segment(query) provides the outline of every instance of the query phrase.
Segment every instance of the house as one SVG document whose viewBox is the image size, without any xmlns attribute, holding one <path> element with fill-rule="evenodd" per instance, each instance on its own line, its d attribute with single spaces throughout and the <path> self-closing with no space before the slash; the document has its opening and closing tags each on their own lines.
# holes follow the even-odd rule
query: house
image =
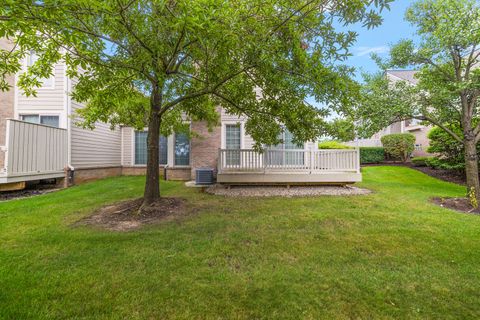
<svg viewBox="0 0 480 320">
<path fill-rule="evenodd" d="M 385 135 L 399 133 L 410 133 L 414 135 L 416 139 L 415 142 L 415 149 L 413 152 L 413 156 L 417 157 L 422 156 L 428 156 L 429 154 L 427 151 L 429 144 L 428 133 L 432 127 L 421 124 L 421 122 L 415 119 L 410 119 L 394 123 L 371 137 L 366 139 L 361 139 L 354 141 L 347 142 L 346 144 L 351 146 L 370 147 L 382 147 L 381 138 Z M 419 81 L 413 75 L 417 72 L 412 70 L 387 70 L 386 73 L 387 78 L 392 82 L 401 81 L 406 81 L 415 86 Z"/>
<path fill-rule="evenodd" d="M 15 84 L 16 77 L 10 77 L 14 89 L 0 96 L 0 144 L 4 160 L 0 164 L 0 183 L 23 187 L 26 181 L 66 178 L 74 183 L 111 176 L 145 174 L 147 154 L 146 141 L 147 131 L 137 131 L 131 127 L 121 126 L 112 129 L 109 124 L 96 123 L 94 131 L 77 126 L 78 120 L 75 111 L 84 106 L 70 98 L 76 81 L 67 77 L 65 65 L 61 63 L 54 66 L 53 77 L 42 80 L 42 87 L 38 88 L 36 97 L 26 97 Z M 213 167 L 219 183 L 287 183 L 353 183 L 361 180 L 358 150 L 318 150 L 316 143 L 308 142 L 299 146 L 292 143 L 293 137 L 286 131 L 283 135 L 284 143 L 260 152 L 252 150 L 254 142 L 244 129 L 245 118 L 230 115 L 221 109 L 221 124 L 210 132 L 204 122 L 191 122 L 190 129 L 198 134 L 190 140 L 188 135 L 179 133 L 160 138 L 160 159 L 161 171 L 165 178 L 171 180 L 191 180 L 195 178 L 196 168 Z M 25 67 L 35 62 L 36 57 L 34 53 L 25 60 Z"/>
</svg>

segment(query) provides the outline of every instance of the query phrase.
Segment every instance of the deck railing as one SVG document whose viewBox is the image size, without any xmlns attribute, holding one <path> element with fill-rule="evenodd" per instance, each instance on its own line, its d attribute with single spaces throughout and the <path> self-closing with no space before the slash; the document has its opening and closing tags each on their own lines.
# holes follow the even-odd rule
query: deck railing
<svg viewBox="0 0 480 320">
<path fill-rule="evenodd" d="M 6 144 L 2 148 L 5 157 L 3 174 L 9 177 L 44 175 L 63 172 L 67 162 L 67 130 L 44 125 L 25 122 L 11 119 L 6 119 Z"/>
<path fill-rule="evenodd" d="M 252 149 L 219 149 L 218 173 L 267 172 L 302 172 L 306 173 L 337 172 L 360 172 L 360 164 L 359 149 L 325 150 L 281 150 L 269 149 L 259 152 Z"/>
</svg>

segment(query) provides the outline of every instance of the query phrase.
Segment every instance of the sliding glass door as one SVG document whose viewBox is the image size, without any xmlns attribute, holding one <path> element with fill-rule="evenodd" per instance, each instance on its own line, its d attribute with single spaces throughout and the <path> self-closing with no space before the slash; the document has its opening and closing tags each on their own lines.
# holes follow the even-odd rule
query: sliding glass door
<svg viewBox="0 0 480 320">
<path fill-rule="evenodd" d="M 266 155 L 266 159 L 267 165 L 274 166 L 294 166 L 304 165 L 305 160 L 304 157 L 304 153 L 300 152 L 293 152 L 296 150 L 303 150 L 305 146 L 296 144 L 293 142 L 294 136 L 285 127 L 284 131 L 279 138 L 283 143 L 267 148 Z"/>
</svg>

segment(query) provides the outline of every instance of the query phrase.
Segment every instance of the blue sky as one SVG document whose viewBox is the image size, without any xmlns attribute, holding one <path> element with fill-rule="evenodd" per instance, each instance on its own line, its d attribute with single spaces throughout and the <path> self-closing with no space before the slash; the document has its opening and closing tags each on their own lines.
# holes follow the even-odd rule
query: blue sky
<svg viewBox="0 0 480 320">
<path fill-rule="evenodd" d="M 356 67 L 356 80 L 361 81 L 361 72 L 373 73 L 379 70 L 376 64 L 371 59 L 370 55 L 373 51 L 381 56 L 387 57 L 389 46 L 404 38 L 415 39 L 415 30 L 408 22 L 404 21 L 405 10 L 415 1 L 411 0 L 395 0 L 390 6 L 390 10 L 386 10 L 382 12 L 383 22 L 379 27 L 370 30 L 360 25 L 350 25 L 341 29 L 354 31 L 358 33 L 357 42 L 351 47 L 351 52 L 352 56 L 344 63 L 350 66 Z M 315 106 L 321 106 L 312 98 L 306 101 Z M 328 118 L 334 118 L 337 116 L 333 114 Z"/>
<path fill-rule="evenodd" d="M 358 35 L 357 41 L 351 50 L 352 56 L 348 59 L 347 64 L 353 66 L 357 69 L 357 79 L 360 80 L 360 71 L 373 72 L 378 71 L 376 64 L 370 59 L 370 53 L 375 52 L 383 56 L 388 52 L 389 46 L 404 38 L 410 38 L 414 37 L 414 29 L 408 22 L 404 21 L 404 15 L 406 10 L 413 1 L 409 0 L 396 0 L 391 5 L 390 11 L 387 10 L 382 13 L 384 20 L 381 26 L 369 30 L 360 26 L 347 26 L 348 30 L 356 31 Z"/>
</svg>

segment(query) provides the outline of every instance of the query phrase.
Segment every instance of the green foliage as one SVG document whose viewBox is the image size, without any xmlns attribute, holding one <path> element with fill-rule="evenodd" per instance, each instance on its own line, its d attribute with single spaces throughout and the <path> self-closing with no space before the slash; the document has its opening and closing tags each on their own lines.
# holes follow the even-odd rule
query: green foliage
<svg viewBox="0 0 480 320">
<path fill-rule="evenodd" d="M 398 134 L 392 134 L 383 136 L 381 139 L 382 144 L 385 149 L 386 154 L 394 159 L 399 160 L 406 162 L 410 156 L 414 149 L 415 140 L 416 140 L 414 135 L 409 133 L 402 133 Z"/>
<path fill-rule="evenodd" d="M 435 153 L 441 155 L 444 159 L 456 161 L 463 161 L 464 155 L 464 151 L 463 146 L 460 142 L 456 140 L 449 134 L 439 127 L 435 127 L 430 130 L 428 134 L 429 141 L 429 148 L 426 150 L 430 153 Z M 454 131 L 458 136 L 463 136 L 461 129 L 457 126 L 449 126 L 450 130 Z"/>
<path fill-rule="evenodd" d="M 318 146 L 319 149 L 351 149 L 352 147 L 345 145 L 337 141 L 325 141 L 319 143 Z"/>
<path fill-rule="evenodd" d="M 385 159 L 385 152 L 383 147 L 360 147 L 360 160 L 361 164 L 382 163 Z"/>
<path fill-rule="evenodd" d="M 411 161 L 415 166 L 419 167 L 423 167 L 427 166 L 427 163 L 431 157 L 413 157 L 411 160 Z"/>
<path fill-rule="evenodd" d="M 354 121 L 348 118 L 342 119 L 343 118 L 338 118 L 328 123 L 327 124 L 327 135 L 337 140 L 345 142 L 348 141 L 353 141 L 355 138 L 355 130 Z"/>
<path fill-rule="evenodd" d="M 440 169 L 441 166 L 442 168 L 442 161 L 437 157 L 431 157 L 427 159 L 426 158 L 425 162 L 428 167 L 430 167 L 434 169 Z"/>
<path fill-rule="evenodd" d="M 449 170 L 462 171 L 466 168 L 464 163 L 452 163 L 446 160 L 442 159 L 438 157 L 429 157 L 425 162 L 427 166 L 436 169 Z"/>
<path fill-rule="evenodd" d="M 413 3 L 407 11 L 405 18 L 416 30 L 416 40 L 404 39 L 391 47 L 389 57 L 385 60 L 377 56 L 373 57 L 385 73 L 365 76 L 365 83 L 361 90 L 362 94 L 356 109 L 356 118 L 362 125 L 358 131 L 361 136 L 368 137 L 394 122 L 412 119 L 428 122 L 439 127 L 464 146 L 465 150 L 472 150 L 472 146 L 480 142 L 480 85 L 480 56 L 477 51 L 480 46 L 480 7 L 477 0 L 418 0 Z M 472 179 L 467 179 L 469 186 L 478 186 L 478 171 L 471 162 L 475 161 L 475 155 L 471 154 L 466 158 L 470 163 L 465 174 Z M 387 75 L 388 69 L 400 69 L 415 69 L 414 79 L 404 80 Z M 462 134 L 449 129 L 456 126 Z M 476 194 L 480 197 L 480 190 L 476 190 Z"/>
<path fill-rule="evenodd" d="M 97 121 L 142 127 L 155 116 L 162 116 L 161 131 L 165 135 L 182 125 L 182 114 L 193 120 L 206 120 L 212 126 L 218 122 L 217 108 L 221 106 L 232 115 L 247 116 L 246 132 L 254 138 L 257 146 L 276 144 L 283 124 L 293 133 L 297 142 L 313 140 L 327 132 L 323 116 L 353 104 L 358 94 L 358 87 L 351 79 L 352 69 L 338 63 L 348 57 L 350 48 L 356 40 L 356 33 L 337 29 L 334 23 L 337 19 L 348 25 L 360 23 L 369 28 L 381 24 L 380 11 L 389 7 L 390 0 L 362 1 L 333 0 L 326 8 L 323 0 L 304 0 L 266 1 L 248 0 L 234 1 L 190 0 L 168 1 L 146 0 L 121 1 L 113 0 L 63 0 L 60 5 L 55 1 L 5 0 L 0 7 L 0 35 L 8 37 L 16 46 L 16 52 L 0 51 L 0 87 L 6 90 L 5 74 L 20 72 L 22 60 L 33 50 L 40 55 L 39 61 L 19 77 L 18 85 L 29 95 L 34 95 L 38 80 L 52 73 L 52 64 L 63 60 L 67 65 L 67 75 L 79 78 L 73 94 L 75 100 L 87 103 L 87 108 L 81 112 L 85 126 L 90 128 Z M 326 105 L 319 110 L 303 101 L 309 96 Z M 258 88 L 262 93 L 262 99 L 257 99 Z"/>
<path fill-rule="evenodd" d="M 427 151 L 438 155 L 441 160 L 441 166 L 454 168 L 456 170 L 463 170 L 465 167 L 465 153 L 463 144 L 458 141 L 442 129 L 438 127 L 435 127 L 429 132 L 428 137 L 430 141 L 430 145 Z M 458 136 L 463 138 L 463 134 L 460 128 L 454 125 L 449 125 L 449 129 L 456 133 Z M 480 144 L 477 145 L 478 154 L 480 157 Z"/>
<path fill-rule="evenodd" d="M 478 209 L 479 205 L 478 202 L 478 198 L 476 194 L 475 188 L 471 187 L 468 193 L 468 197 L 471 204 L 474 209 Z"/>
</svg>

